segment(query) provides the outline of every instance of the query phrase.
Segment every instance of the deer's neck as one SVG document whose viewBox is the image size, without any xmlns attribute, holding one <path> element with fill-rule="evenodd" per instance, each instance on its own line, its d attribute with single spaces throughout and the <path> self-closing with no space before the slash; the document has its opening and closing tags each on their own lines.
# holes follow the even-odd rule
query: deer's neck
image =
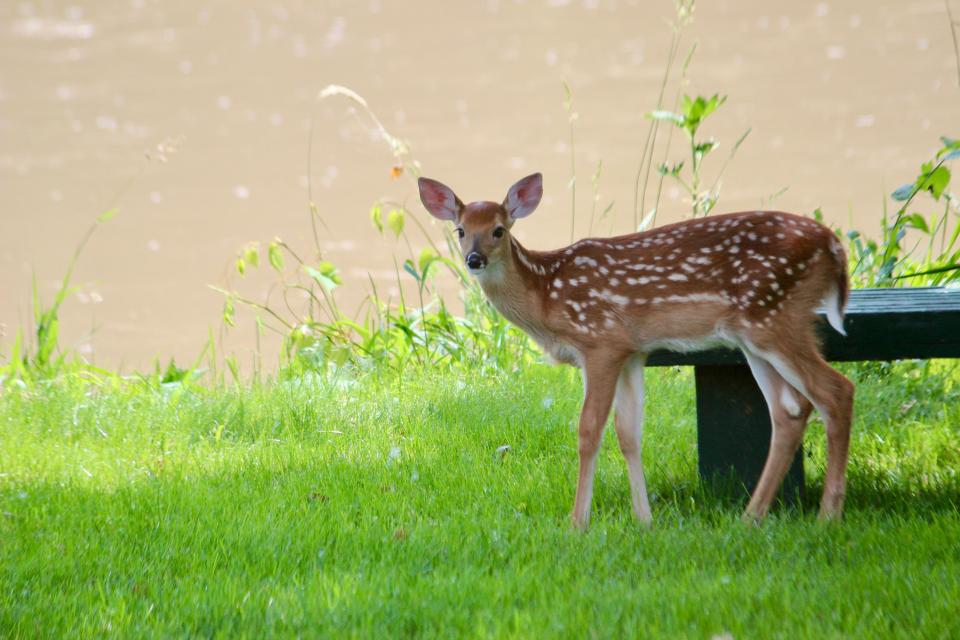
<svg viewBox="0 0 960 640">
<path fill-rule="evenodd" d="M 498 311 L 509 320 L 535 337 L 539 337 L 546 331 L 542 321 L 543 315 L 543 295 L 546 290 L 545 283 L 550 274 L 546 255 L 526 250 L 515 238 L 510 237 L 509 257 L 488 268 L 478 279 L 485 294 Z"/>
</svg>

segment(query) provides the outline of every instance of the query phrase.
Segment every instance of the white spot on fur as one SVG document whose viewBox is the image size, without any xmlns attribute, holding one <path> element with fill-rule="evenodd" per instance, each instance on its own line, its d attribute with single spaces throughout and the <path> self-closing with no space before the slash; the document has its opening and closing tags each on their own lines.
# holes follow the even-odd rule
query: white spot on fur
<svg viewBox="0 0 960 640">
<path fill-rule="evenodd" d="M 668 280 L 677 281 L 686 281 L 689 279 L 686 275 L 679 273 L 673 273 L 668 276 Z"/>
<path fill-rule="evenodd" d="M 672 295 L 667 297 L 666 299 L 671 302 L 718 302 L 725 303 L 728 301 L 722 296 L 717 294 L 701 293 L 693 293 L 695 294 L 681 295 Z"/>
</svg>

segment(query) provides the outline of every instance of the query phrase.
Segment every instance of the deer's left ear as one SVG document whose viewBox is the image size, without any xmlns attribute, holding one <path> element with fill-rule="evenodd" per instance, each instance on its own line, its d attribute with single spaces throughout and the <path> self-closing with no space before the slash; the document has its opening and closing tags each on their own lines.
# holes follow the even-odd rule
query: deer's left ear
<svg viewBox="0 0 960 640">
<path fill-rule="evenodd" d="M 503 205 L 511 219 L 514 220 L 528 216 L 536 209 L 542 197 L 543 192 L 542 185 L 542 177 L 541 173 L 535 173 L 520 180 L 510 188 Z"/>
</svg>

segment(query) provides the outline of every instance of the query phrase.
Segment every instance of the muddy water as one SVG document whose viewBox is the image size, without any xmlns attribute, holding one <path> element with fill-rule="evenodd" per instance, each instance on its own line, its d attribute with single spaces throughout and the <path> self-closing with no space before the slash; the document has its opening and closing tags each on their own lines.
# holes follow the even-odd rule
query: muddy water
<svg viewBox="0 0 960 640">
<path fill-rule="evenodd" d="M 499 199 L 513 180 L 538 169 L 546 174 L 546 197 L 540 211 L 517 229 L 524 243 L 547 248 L 570 239 L 570 141 L 561 82 L 565 78 L 574 91 L 576 167 L 579 177 L 576 234 L 587 232 L 592 198 L 589 179 L 601 158 L 600 207 L 614 200 L 612 215 L 595 228 L 624 232 L 633 220 L 633 181 L 647 126 L 642 114 L 654 106 L 670 39 L 671 1 L 551 0 L 411 3 L 371 0 L 279 3 L 169 0 L 119 3 L 12 1 L 0 4 L 0 306 L 1 352 L 7 352 L 15 326 L 29 323 L 31 277 L 49 299 L 79 237 L 97 214 L 116 205 L 119 213 L 92 238 L 75 274 L 80 290 L 65 304 L 63 340 L 100 364 L 143 369 L 158 355 L 188 361 L 198 353 L 210 327 L 218 328 L 221 299 L 207 284 L 223 284 L 236 250 L 247 241 L 281 236 L 308 254 L 310 247 L 306 188 L 308 128 L 315 116 L 311 185 L 324 220 L 321 245 L 347 278 L 340 299 L 350 309 L 360 303 L 368 273 L 388 291 L 399 246 L 373 231 L 366 212 L 379 196 L 415 202 L 415 189 L 407 177 L 390 180 L 390 153 L 346 100 L 315 101 L 319 89 L 331 82 L 346 85 L 363 94 L 390 130 L 410 142 L 425 173 L 453 185 L 464 199 Z M 700 3 L 681 50 L 700 42 L 690 67 L 688 92 L 730 95 L 704 130 L 725 145 L 705 166 L 711 179 L 733 142 L 749 126 L 753 130 L 724 175 L 720 210 L 755 208 L 772 199 L 777 207 L 806 213 L 820 205 L 830 221 L 870 229 L 876 224 L 884 193 L 909 178 L 942 134 L 960 134 L 960 94 L 949 24 L 941 0 L 850 0 L 818 3 L 720 0 Z M 677 220 L 690 209 L 679 190 L 666 189 L 659 220 Z M 231 332 L 229 347 L 246 357 L 255 342 L 249 321 Z M 268 280 L 255 277 L 237 284 L 254 299 L 267 294 Z M 172 141 L 177 149 L 156 150 L 161 141 Z"/>
</svg>

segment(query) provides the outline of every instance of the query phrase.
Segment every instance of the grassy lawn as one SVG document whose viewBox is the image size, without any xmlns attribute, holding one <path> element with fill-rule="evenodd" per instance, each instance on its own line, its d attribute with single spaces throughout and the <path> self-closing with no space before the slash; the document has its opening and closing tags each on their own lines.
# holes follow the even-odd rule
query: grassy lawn
<svg viewBox="0 0 960 640">
<path fill-rule="evenodd" d="M 571 370 L 538 365 L 518 374 L 430 373 L 225 390 L 138 387 L 94 390 L 66 384 L 0 394 L 0 636 L 263 637 L 267 635 L 342 636 L 700 637 L 960 637 L 960 372 L 954 363 L 847 368 L 858 386 L 846 519 L 826 526 L 814 520 L 824 463 L 823 427 L 815 421 L 806 437 L 808 497 L 804 510 L 779 510 L 759 528 L 739 522 L 740 503 L 707 495 L 698 487 L 693 386 L 690 370 L 649 370 L 645 459 L 656 525 L 645 531 L 631 521 L 626 471 L 610 428 L 600 461 L 592 527 L 583 535 L 568 526 L 576 472 L 575 416 L 582 395 L 578 376 Z"/>
</svg>

